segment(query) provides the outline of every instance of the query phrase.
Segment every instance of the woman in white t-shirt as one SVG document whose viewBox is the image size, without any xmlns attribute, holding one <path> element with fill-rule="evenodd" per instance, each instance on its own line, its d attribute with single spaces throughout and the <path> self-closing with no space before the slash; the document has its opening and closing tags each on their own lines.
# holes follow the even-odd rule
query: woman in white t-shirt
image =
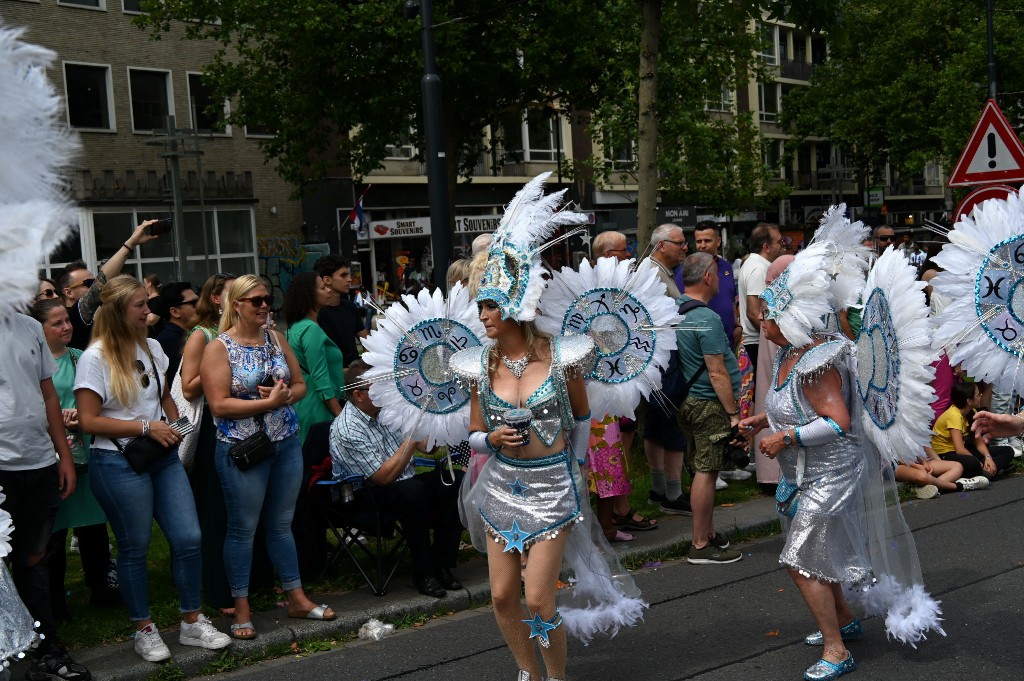
<svg viewBox="0 0 1024 681">
<path fill-rule="evenodd" d="M 135 649 L 147 661 L 155 662 L 170 659 L 170 651 L 161 639 L 149 611 L 147 557 L 154 518 L 161 527 L 170 546 L 174 580 L 179 592 L 182 621 L 179 643 L 216 650 L 230 644 L 230 638 L 220 632 L 200 613 L 200 531 L 189 481 L 175 449 L 182 436 L 167 424 L 178 419 L 178 413 L 164 380 L 169 361 L 157 341 L 146 338 L 146 322 L 149 311 L 146 290 L 135 278 L 121 275 L 110 280 L 102 289 L 102 304 L 95 316 L 91 344 L 78 361 L 75 389 L 80 427 L 94 437 L 89 460 L 90 484 L 113 529 L 118 544 L 118 575 L 121 592 L 136 628 Z M 148 437 L 168 449 L 141 472 L 135 472 L 121 450 L 136 437 Z"/>
</svg>

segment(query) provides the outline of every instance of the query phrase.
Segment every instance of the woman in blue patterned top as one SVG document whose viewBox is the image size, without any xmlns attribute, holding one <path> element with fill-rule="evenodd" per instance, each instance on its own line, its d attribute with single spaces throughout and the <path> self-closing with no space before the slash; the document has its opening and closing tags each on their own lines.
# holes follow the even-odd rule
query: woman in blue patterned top
<svg viewBox="0 0 1024 681">
<path fill-rule="evenodd" d="M 314 604 L 303 592 L 291 524 L 302 476 L 302 455 L 298 435 L 298 421 L 293 404 L 305 396 L 306 386 L 294 354 L 281 334 L 266 328 L 272 298 L 258 276 L 244 275 L 235 280 L 227 291 L 217 340 L 206 345 L 201 368 L 202 386 L 217 427 L 216 463 L 228 511 L 228 524 L 224 555 L 235 611 L 231 634 L 239 639 L 255 638 L 248 596 L 254 537 L 259 520 L 263 521 L 268 553 L 287 596 L 289 616 L 313 619 L 332 619 L 336 616 L 327 606 Z M 274 454 L 244 471 L 238 468 L 228 454 L 230 447 L 260 430 L 266 433 L 275 448 Z"/>
</svg>

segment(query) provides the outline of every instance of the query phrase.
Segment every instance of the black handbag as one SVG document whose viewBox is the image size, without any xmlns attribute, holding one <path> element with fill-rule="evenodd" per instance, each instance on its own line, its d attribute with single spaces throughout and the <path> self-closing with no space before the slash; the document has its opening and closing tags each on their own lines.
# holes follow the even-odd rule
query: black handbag
<svg viewBox="0 0 1024 681">
<path fill-rule="evenodd" d="M 155 462 L 170 452 L 171 448 L 163 445 L 146 435 L 131 439 L 126 445 L 122 446 L 116 438 L 111 438 L 114 444 L 137 474 L 143 473 Z M 162 401 L 162 388 L 160 380 L 160 375 L 155 366 L 155 362 L 150 354 L 151 365 L 156 378 L 158 399 Z"/>
<path fill-rule="evenodd" d="M 170 452 L 171 448 L 165 446 L 147 436 L 135 437 L 122 447 L 115 438 L 114 443 L 136 473 L 143 473 L 155 462 Z"/>
<path fill-rule="evenodd" d="M 253 418 L 259 430 L 243 440 L 230 446 L 228 450 L 228 455 L 240 471 L 245 471 L 267 459 L 276 453 L 276 447 L 264 431 L 264 418 L 262 413 Z"/>
</svg>

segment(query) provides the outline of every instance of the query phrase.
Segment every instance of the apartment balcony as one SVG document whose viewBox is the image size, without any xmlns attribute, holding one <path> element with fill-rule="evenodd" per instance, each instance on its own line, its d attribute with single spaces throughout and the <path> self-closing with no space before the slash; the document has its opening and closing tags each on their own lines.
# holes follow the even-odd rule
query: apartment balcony
<svg viewBox="0 0 1024 681">
<path fill-rule="evenodd" d="M 74 172 L 71 178 L 71 192 L 74 199 L 81 202 L 107 202 L 130 203 L 165 202 L 171 199 L 170 174 L 149 170 L 137 172 L 133 170 L 104 170 L 96 173 L 83 169 Z M 252 202 L 256 200 L 253 189 L 252 171 L 237 172 L 204 171 L 202 179 L 196 171 L 182 171 L 180 191 L 184 200 L 198 200 L 202 194 L 203 199 L 211 201 L 226 200 Z"/>
<path fill-rule="evenodd" d="M 780 77 L 795 80 L 809 81 L 816 65 L 800 60 L 782 59 L 780 63 L 779 72 Z"/>
</svg>

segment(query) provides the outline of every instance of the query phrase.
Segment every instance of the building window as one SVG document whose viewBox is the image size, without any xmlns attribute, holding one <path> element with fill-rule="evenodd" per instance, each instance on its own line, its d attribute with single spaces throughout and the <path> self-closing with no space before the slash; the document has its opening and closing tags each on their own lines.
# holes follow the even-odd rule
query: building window
<svg viewBox="0 0 1024 681">
<path fill-rule="evenodd" d="M 762 38 L 762 51 L 760 54 L 766 65 L 779 65 L 779 26 L 771 24 L 759 24 L 758 29 Z"/>
<path fill-rule="evenodd" d="M 123 8 L 123 12 L 128 13 L 142 13 L 141 4 L 141 0 L 122 0 Z"/>
<path fill-rule="evenodd" d="M 760 104 L 760 120 L 763 122 L 776 122 L 780 109 L 781 101 L 780 88 L 777 83 L 758 83 L 758 92 Z"/>
<path fill-rule="evenodd" d="M 206 210 L 206 228 L 199 210 L 185 210 L 184 215 L 184 235 L 186 266 L 183 279 L 198 287 L 211 275 L 217 272 L 230 272 L 237 275 L 256 273 L 256 253 L 253 217 L 251 208 L 225 207 Z M 108 258 L 130 236 L 136 225 L 145 220 L 168 216 L 169 207 L 136 210 L 127 208 L 93 213 L 92 218 L 96 259 Z M 149 274 L 157 274 L 163 282 L 177 281 L 177 260 L 175 256 L 176 232 L 171 232 L 140 247 L 129 254 L 123 272 L 139 278 Z"/>
<path fill-rule="evenodd" d="M 50 252 L 40 265 L 40 276 L 56 280 L 60 276 L 67 264 L 83 258 L 80 230 L 76 228 L 70 235 Z"/>
<path fill-rule="evenodd" d="M 187 78 L 188 82 L 189 106 L 189 118 L 194 129 L 201 130 L 209 130 L 216 134 L 230 135 L 230 130 L 224 121 L 229 104 L 214 99 L 211 87 L 204 83 L 201 74 L 189 73 Z"/>
<path fill-rule="evenodd" d="M 609 135 L 605 140 L 604 146 L 605 156 L 605 164 L 607 168 L 618 170 L 631 170 L 635 168 L 636 149 L 636 145 L 634 140 L 616 142 Z"/>
<path fill-rule="evenodd" d="M 728 83 L 723 83 L 720 88 L 717 98 L 705 100 L 705 111 L 725 112 L 727 113 L 732 111 L 733 97 L 733 92 Z"/>
<path fill-rule="evenodd" d="M 253 125 L 245 125 L 245 131 L 246 137 L 265 138 L 273 138 L 276 133 L 270 129 L 266 129 Z"/>
<path fill-rule="evenodd" d="M 106 10 L 106 5 L 105 0 L 58 0 L 57 4 L 61 5 L 90 8 L 95 9 Z"/>
<path fill-rule="evenodd" d="M 112 99 L 112 90 L 110 68 L 105 66 L 65 63 L 64 70 L 69 126 L 76 128 L 103 130 L 114 130 Z"/>
<path fill-rule="evenodd" d="M 138 69 L 129 69 L 130 96 L 133 121 L 133 129 L 137 132 L 150 132 L 156 129 L 166 128 L 166 117 L 171 114 L 170 104 L 171 100 L 169 72 Z"/>
<path fill-rule="evenodd" d="M 500 138 L 497 139 L 500 144 L 501 152 L 499 159 L 499 164 L 520 163 L 524 160 L 523 145 L 523 120 L 521 114 L 511 114 L 502 121 Z"/>
<path fill-rule="evenodd" d="M 527 112 L 524 130 L 527 146 L 527 161 L 556 161 L 556 155 L 560 150 L 560 139 L 559 118 L 557 112 L 548 106 L 543 109 L 532 109 Z"/>
<path fill-rule="evenodd" d="M 399 137 L 397 144 L 391 145 L 386 145 L 385 158 L 391 160 L 405 160 L 412 159 L 416 153 L 416 149 L 412 142 L 413 131 L 411 128 L 405 130 Z"/>
</svg>

